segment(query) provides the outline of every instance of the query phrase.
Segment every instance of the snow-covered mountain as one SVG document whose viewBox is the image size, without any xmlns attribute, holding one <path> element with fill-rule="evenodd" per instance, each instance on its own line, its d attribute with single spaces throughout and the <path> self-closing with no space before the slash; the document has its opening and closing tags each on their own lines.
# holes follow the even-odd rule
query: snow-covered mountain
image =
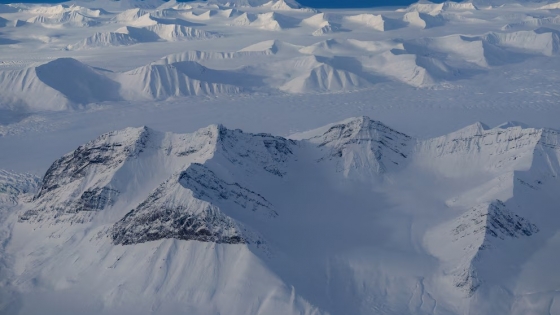
<svg viewBox="0 0 560 315">
<path fill-rule="evenodd" d="M 526 290 L 545 290 L 558 282 L 556 275 L 540 285 L 521 270 L 522 265 L 542 266 L 541 255 L 559 250 L 553 240 L 558 228 L 554 223 L 560 165 L 560 133 L 554 130 L 526 128 L 510 123 L 491 129 L 479 123 L 441 137 L 423 140 L 412 138 L 368 117 L 356 117 L 287 138 L 228 129 L 216 124 L 189 134 L 163 133 L 143 126 L 107 133 L 53 162 L 37 189 L 24 177 L 8 176 L 9 195 L 17 197 L 20 192 L 36 191 L 34 198 L 20 199 L 4 223 L 11 231 L 2 248 L 7 280 L 3 289 L 24 302 L 33 297 L 33 304 L 5 302 L 4 310 L 31 312 L 38 307 L 54 311 L 71 304 L 77 310 L 100 314 L 135 312 L 145 307 L 164 315 L 186 308 L 199 312 L 242 314 L 345 314 L 349 308 L 353 314 L 370 314 L 382 304 L 385 313 L 436 314 L 463 314 L 474 308 L 480 314 L 537 312 L 545 310 L 558 296 L 535 292 L 543 302 L 527 299 Z M 394 199 L 395 194 L 431 201 L 412 204 L 406 199 Z M 71 291 L 73 299 L 90 301 L 76 305 L 66 294 Z M 497 300 L 493 294 L 506 291 L 512 293 Z M 48 302 L 54 298 L 64 304 Z M 426 184 L 435 190 L 421 189 Z"/>
<path fill-rule="evenodd" d="M 560 314 L 559 232 L 560 148 L 560 113 L 560 6 L 554 1 L 518 1 L 486 0 L 434 3 L 424 0 L 406 7 L 313 10 L 290 0 L 219 0 L 182 2 L 155 0 L 74 0 L 59 4 L 0 4 L 0 315 L 74 314 L 109 315 L 147 314 L 340 315 L 497 315 Z"/>
</svg>

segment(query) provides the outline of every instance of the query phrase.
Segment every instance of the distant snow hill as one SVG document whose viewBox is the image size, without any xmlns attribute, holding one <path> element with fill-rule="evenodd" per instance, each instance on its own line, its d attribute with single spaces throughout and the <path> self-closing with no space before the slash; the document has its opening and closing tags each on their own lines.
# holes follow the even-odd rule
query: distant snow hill
<svg viewBox="0 0 560 315">
<path fill-rule="evenodd" d="M 185 309 L 207 314 L 370 314 L 381 305 L 385 314 L 462 314 L 476 308 L 477 314 L 530 313 L 540 314 L 557 301 L 559 294 L 548 289 L 560 285 L 560 277 L 548 260 L 560 250 L 556 240 L 560 181 L 560 133 L 554 130 L 528 128 L 514 122 L 491 128 L 479 123 L 434 139 L 415 139 L 368 117 L 356 117 L 286 138 L 265 134 L 252 134 L 215 124 L 190 134 L 164 133 L 145 127 L 129 128 L 104 134 L 54 161 L 38 185 L 33 177 L 0 171 L 0 212 L 3 216 L 0 253 L 4 282 L 2 295 L 17 297 L 0 305 L 5 310 L 25 312 L 37 308 L 55 313 L 69 307 L 83 314 L 131 314 L 148 308 L 159 314 L 172 314 Z"/>
<path fill-rule="evenodd" d="M 158 100 L 181 96 L 249 93 L 253 91 L 299 93 L 334 92 L 368 88 L 380 82 L 397 81 L 416 87 L 428 87 L 471 77 L 493 68 L 520 62 L 537 56 L 557 56 L 560 52 L 560 31 L 542 27 L 537 29 L 502 32 L 489 32 L 478 36 L 452 35 L 437 37 L 422 37 L 405 40 L 364 41 L 352 39 L 327 39 L 308 46 L 300 46 L 277 40 L 261 41 L 234 52 L 194 51 L 174 54 L 127 72 L 100 71 L 71 58 L 62 58 L 19 70 L 0 70 L 0 99 L 4 108 L 31 111 L 72 109 L 99 102 L 129 100 Z M 66 48 L 69 50 L 83 50 L 160 41 L 208 40 L 221 37 L 218 33 L 175 24 L 164 24 L 154 21 L 152 25 L 139 27 L 125 26 L 114 32 L 98 33 Z M 438 20 L 421 19 L 423 13 L 412 12 L 407 14 L 410 23 L 421 28 L 433 27 Z M 207 62 L 225 59 L 237 60 L 248 65 L 234 69 L 204 66 Z M 257 18 L 247 26 L 265 27 L 274 30 L 281 30 L 280 24 L 263 23 L 263 19 Z M 316 28 L 330 17 L 318 15 L 304 22 Z M 75 79 L 65 80 L 62 70 Z M 266 17 L 278 17 L 278 13 L 270 13 Z"/>
</svg>

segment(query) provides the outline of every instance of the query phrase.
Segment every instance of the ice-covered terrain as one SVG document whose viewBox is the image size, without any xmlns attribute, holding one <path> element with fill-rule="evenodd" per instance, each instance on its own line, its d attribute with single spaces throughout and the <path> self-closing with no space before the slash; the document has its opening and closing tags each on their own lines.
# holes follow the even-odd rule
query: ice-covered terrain
<svg viewBox="0 0 560 315">
<path fill-rule="evenodd" d="M 439 315 L 560 314 L 560 215 L 560 4 L 553 1 L 512 1 L 488 0 L 435 3 L 423 1 L 407 7 L 360 9 L 310 9 L 290 0 L 213 0 L 206 2 L 77 0 L 60 4 L 0 4 L 0 314 L 389 314 Z"/>
</svg>

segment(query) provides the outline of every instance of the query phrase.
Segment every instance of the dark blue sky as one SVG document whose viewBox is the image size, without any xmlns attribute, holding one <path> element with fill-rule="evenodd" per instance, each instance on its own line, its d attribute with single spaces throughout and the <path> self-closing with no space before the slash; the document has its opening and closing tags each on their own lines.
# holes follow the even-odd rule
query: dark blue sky
<svg viewBox="0 0 560 315">
<path fill-rule="evenodd" d="M 299 0 L 298 2 L 305 6 L 320 8 L 350 8 L 363 7 L 384 6 L 388 6 L 407 5 L 418 1 L 410 0 Z M 0 3 L 24 2 L 45 3 L 54 3 L 63 2 L 65 1 L 53 0 L 0 0 Z M 434 0 L 431 2 L 443 2 L 443 0 Z"/>
</svg>

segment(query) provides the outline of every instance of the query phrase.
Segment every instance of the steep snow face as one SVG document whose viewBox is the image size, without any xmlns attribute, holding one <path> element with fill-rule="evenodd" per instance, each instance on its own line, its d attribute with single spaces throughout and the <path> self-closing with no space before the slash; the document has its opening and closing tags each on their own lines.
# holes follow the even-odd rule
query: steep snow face
<svg viewBox="0 0 560 315">
<path fill-rule="evenodd" d="M 502 201 L 496 200 L 490 203 L 480 204 L 469 209 L 459 217 L 429 232 L 426 236 L 426 241 L 433 246 L 429 249 L 444 262 L 446 277 L 450 277 L 453 285 L 461 290 L 468 296 L 472 296 L 485 281 L 478 272 L 482 262 L 485 258 L 486 252 L 490 251 L 495 247 L 500 247 L 502 241 L 530 237 L 539 232 L 539 228 L 534 224 L 514 213 Z M 439 239 L 442 235 L 446 235 L 447 239 Z"/>
<path fill-rule="evenodd" d="M 374 179 L 387 172 L 402 168 L 406 163 L 412 149 L 413 144 L 410 137 L 365 116 L 347 120 L 331 126 L 325 132 L 321 129 L 317 130 L 318 134 L 311 137 L 307 133 L 308 141 L 316 145 L 323 151 L 324 156 L 319 159 L 322 161 L 335 161 L 337 172 L 342 172 L 345 177 L 365 180 Z"/>
<path fill-rule="evenodd" d="M 367 87 L 372 85 L 373 78 L 365 75 L 355 68 L 350 63 L 350 67 L 345 67 L 343 61 L 329 58 L 314 56 L 313 55 L 294 58 L 290 60 L 263 65 L 267 71 L 271 72 L 273 77 L 277 83 L 280 90 L 292 93 L 307 93 L 313 91 L 336 91 L 353 90 Z M 254 73 L 258 73 L 262 69 L 258 68 Z"/>
<path fill-rule="evenodd" d="M 210 76 L 211 72 L 206 72 L 208 69 L 195 62 L 187 61 L 170 64 L 159 64 L 155 63 L 117 75 L 115 79 L 121 83 L 122 89 L 122 93 L 126 98 L 135 99 L 164 99 L 175 96 L 198 95 L 233 94 L 241 92 L 241 88 L 235 86 L 214 81 L 220 79 L 217 75 L 219 71 Z"/>
<path fill-rule="evenodd" d="M 44 220 L 53 219 L 60 221 L 69 220 L 79 222 L 89 219 L 87 214 L 102 210 L 113 205 L 121 192 L 110 184 L 117 170 L 121 168 L 127 160 L 136 158 L 147 147 L 150 136 L 150 130 L 146 128 L 130 128 L 125 130 L 106 134 L 56 161 L 49 169 L 43 178 L 40 189 L 34 199 L 34 205 L 19 218 L 23 221 L 40 222 Z"/>
<path fill-rule="evenodd" d="M 549 130 L 515 127 L 505 129 L 499 128 L 490 129 L 478 122 L 461 130 L 442 137 L 425 141 L 418 147 L 417 160 L 447 176 L 466 176 L 480 174 L 499 174 L 516 170 L 524 171 L 531 168 L 535 151 L 542 146 L 556 146 L 558 141 L 556 131 Z M 548 171 L 556 172 L 554 164 L 552 164 L 553 168 Z"/>
<path fill-rule="evenodd" d="M 211 202 L 215 200 L 228 200 L 234 197 L 234 202 L 242 206 L 251 205 L 254 211 L 258 207 L 266 208 L 268 205 L 266 200 L 259 195 L 238 185 L 227 183 L 216 177 L 214 173 L 200 164 L 193 164 L 185 171 L 164 183 L 148 196 L 148 198 L 113 226 L 111 236 L 115 244 L 128 245 L 168 238 L 174 239 L 231 244 L 247 243 L 248 239 L 239 224 L 222 212 Z M 204 200 L 210 198 L 210 202 Z"/>
<path fill-rule="evenodd" d="M 348 90 L 366 87 L 370 85 L 368 81 L 361 78 L 355 74 L 341 69 L 337 69 L 328 64 L 317 62 L 316 66 L 315 66 L 304 73 L 289 81 L 280 87 L 281 90 L 293 93 L 304 93 L 313 90 L 325 91 Z"/>
</svg>

